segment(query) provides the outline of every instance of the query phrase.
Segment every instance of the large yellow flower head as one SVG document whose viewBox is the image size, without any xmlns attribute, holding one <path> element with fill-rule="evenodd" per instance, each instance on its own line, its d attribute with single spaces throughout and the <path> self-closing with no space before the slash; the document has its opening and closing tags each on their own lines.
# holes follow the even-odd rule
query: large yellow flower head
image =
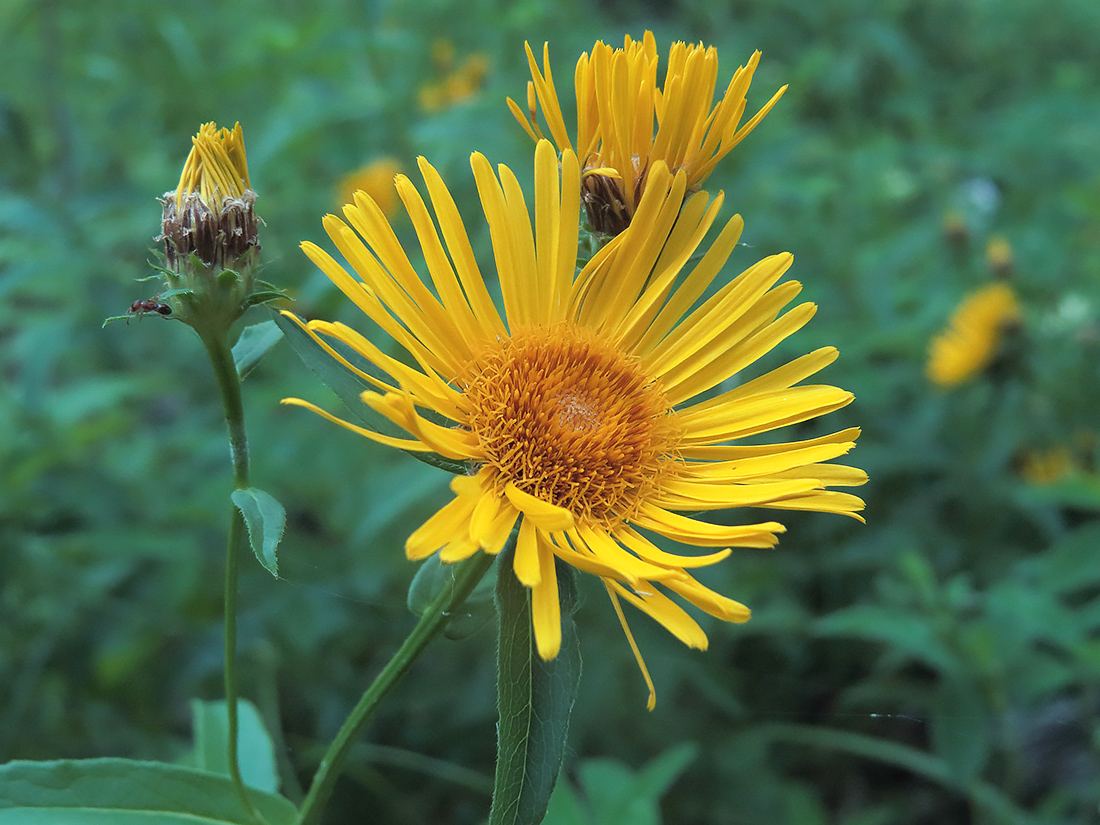
<svg viewBox="0 0 1100 825">
<path fill-rule="evenodd" d="M 570 140 L 550 67 L 548 44 L 544 44 L 542 72 L 528 44 L 526 48 L 533 80 L 528 84 L 526 113 L 510 97 L 507 102 L 516 118 L 534 140 L 544 137 L 536 116 L 540 106 L 548 129 L 559 150 L 573 149 L 582 160 L 586 210 L 593 228 L 609 235 L 618 234 L 630 221 L 638 205 L 651 166 L 661 160 L 674 172 L 684 170 L 689 193 L 700 188 L 720 160 L 751 132 L 787 89 L 783 86 L 760 111 L 741 126 L 748 88 L 761 56 L 755 52 L 746 66 L 738 68 L 720 100 L 712 107 L 718 76 L 717 49 L 678 42 L 671 46 L 663 85 L 658 86 L 658 59 L 654 35 L 648 30 L 640 43 L 626 36 L 623 49 L 614 49 L 600 41 L 577 62 L 574 81 L 578 116 L 576 145 Z"/>
<path fill-rule="evenodd" d="M 409 433 L 395 438 L 340 420 L 304 400 L 288 399 L 375 441 L 412 451 L 430 451 L 467 464 L 470 473 L 453 478 L 454 498 L 409 536 L 407 557 L 457 562 L 478 552 L 498 554 L 518 527 L 513 564 L 515 577 L 531 590 L 536 647 L 544 660 L 556 656 L 562 639 L 556 563 L 600 576 L 622 621 L 621 599 L 646 612 L 690 647 L 706 648 L 704 630 L 670 595 L 728 622 L 747 621 L 749 609 L 701 585 L 690 570 L 725 559 L 732 547 L 770 547 L 784 528 L 780 523 L 716 524 L 681 514 L 746 506 L 855 514 L 864 503 L 853 495 L 825 488 L 863 484 L 863 471 L 827 463 L 852 449 L 858 430 L 849 429 L 807 441 L 773 444 L 735 442 L 836 410 L 852 401 L 852 394 L 826 385 L 794 386 L 832 362 L 838 353 L 828 346 L 733 387 L 729 380 L 805 324 L 816 309 L 808 302 L 782 312 L 801 289 L 797 282 L 778 283 L 792 262 L 790 254 L 771 255 L 703 299 L 737 242 L 743 222 L 734 216 L 689 273 L 684 269 L 715 219 L 723 197 L 699 193 L 687 200 L 688 174 L 654 161 L 632 225 L 576 272 L 582 170 L 575 154 L 540 140 L 535 152 L 534 227 L 519 182 L 510 170 L 474 153 L 471 163 L 491 237 L 502 314 L 477 263 L 454 201 L 434 167 L 419 159 L 432 211 L 408 179 L 398 175 L 395 186 L 415 228 L 429 279 L 417 274 L 378 205 L 359 192 L 340 218 L 325 217 L 325 229 L 354 274 L 316 245 L 304 242 L 303 249 L 331 280 L 412 357 L 397 358 L 343 323 L 297 322 L 348 369 L 333 343 L 353 350 L 389 377 L 359 374 L 378 390 L 363 393 L 361 401 Z M 700 555 L 673 555 L 656 544 L 655 536 L 716 550 Z"/>
<path fill-rule="evenodd" d="M 1006 283 L 996 282 L 971 293 L 956 309 L 952 316 L 949 326 L 931 341 L 926 371 L 929 380 L 939 386 L 947 388 L 961 384 L 983 371 L 993 362 L 1006 328 L 1021 318 L 1020 308 L 1013 290 Z"/>
</svg>

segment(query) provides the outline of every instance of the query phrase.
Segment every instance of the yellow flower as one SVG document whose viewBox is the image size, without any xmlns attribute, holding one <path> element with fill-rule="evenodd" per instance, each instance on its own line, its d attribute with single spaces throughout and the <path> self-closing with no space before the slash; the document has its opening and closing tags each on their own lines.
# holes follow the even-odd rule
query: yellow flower
<svg viewBox="0 0 1100 825">
<path fill-rule="evenodd" d="M 352 203 L 355 191 L 363 191 L 377 203 L 387 217 L 392 216 L 397 206 L 397 199 L 393 184 L 394 178 L 402 170 L 399 162 L 393 157 L 382 157 L 362 166 L 341 179 L 337 187 L 339 205 Z"/>
<path fill-rule="evenodd" d="M 456 562 L 479 552 L 499 554 L 518 525 L 513 572 L 530 591 L 538 654 L 549 660 L 559 652 L 561 632 L 556 562 L 601 577 L 652 692 L 653 688 L 621 612 L 622 599 L 648 614 L 690 647 L 706 648 L 707 635 L 670 594 L 728 622 L 747 621 L 748 608 L 701 585 L 689 571 L 724 559 L 733 547 L 771 547 L 784 526 L 773 521 L 727 526 L 681 514 L 747 506 L 853 514 L 864 506 L 854 495 L 825 489 L 864 483 L 862 470 L 826 463 L 853 448 L 857 428 L 805 441 L 774 444 L 732 443 L 839 409 L 853 400 L 851 394 L 826 385 L 793 386 L 835 360 L 836 349 L 824 347 L 733 388 L 725 383 L 806 323 L 816 308 L 808 302 L 780 314 L 801 288 L 795 281 L 776 285 L 793 261 L 789 253 L 767 257 L 703 300 L 738 240 L 743 221 L 734 216 L 690 273 L 683 270 L 715 219 L 723 198 L 699 193 L 684 203 L 689 178 L 655 161 L 634 223 L 577 272 L 581 167 L 575 154 L 540 140 L 535 152 L 534 229 L 520 183 L 506 166 L 495 175 L 484 155 L 473 154 L 471 164 L 490 234 L 504 313 L 494 303 L 453 200 L 437 171 L 420 158 L 432 212 L 409 180 L 399 175 L 395 184 L 416 231 L 430 281 L 417 274 L 378 205 L 359 192 L 343 214 L 324 218 L 325 229 L 354 275 L 313 243 L 301 245 L 313 262 L 411 357 L 397 359 L 347 325 L 318 320 L 298 323 L 348 369 L 329 341 L 349 347 L 390 377 L 361 376 L 378 390 L 363 393 L 361 401 L 408 432 L 409 438 L 390 437 L 341 420 L 298 398 L 287 399 L 379 443 L 467 462 L 469 473 L 452 479 L 453 499 L 407 538 L 406 556 Z M 652 535 L 715 550 L 702 555 L 675 555 L 657 547 Z"/>
<path fill-rule="evenodd" d="M 1006 326 L 1021 319 L 1020 309 L 1012 289 L 1006 283 L 994 283 L 972 293 L 958 306 L 951 319 L 950 326 L 934 338 L 930 345 L 927 375 L 932 382 L 943 387 L 955 386 L 977 375 L 993 362 Z"/>
<path fill-rule="evenodd" d="M 672 45 L 663 87 L 657 85 L 658 57 L 653 33 L 647 30 L 641 43 L 626 36 L 623 49 L 614 49 L 600 41 L 594 45 L 591 57 L 585 52 L 578 61 L 575 73 L 575 89 L 578 117 L 576 145 L 570 139 L 551 72 L 548 45 L 544 43 L 543 68 L 540 72 L 529 44 L 526 48 L 533 80 L 527 84 L 527 114 L 510 97 L 507 102 L 516 118 L 534 140 L 544 137 L 536 119 L 540 106 L 551 136 L 560 150 L 573 149 L 582 160 L 585 203 L 591 227 L 608 235 L 618 234 L 632 219 L 652 165 L 661 160 L 673 171 L 685 170 L 688 192 L 698 190 L 720 160 L 753 130 L 786 90 L 785 85 L 745 125 L 739 125 L 746 106 L 746 94 L 761 55 L 755 51 L 746 66 L 738 68 L 719 102 L 711 108 L 719 72 L 716 49 L 679 42 Z"/>
<path fill-rule="evenodd" d="M 469 100 L 481 88 L 489 67 L 488 57 L 483 53 L 469 55 L 462 65 L 453 71 L 449 72 L 440 80 L 423 84 L 418 91 L 419 102 L 422 109 L 429 112 L 434 112 Z"/>
</svg>

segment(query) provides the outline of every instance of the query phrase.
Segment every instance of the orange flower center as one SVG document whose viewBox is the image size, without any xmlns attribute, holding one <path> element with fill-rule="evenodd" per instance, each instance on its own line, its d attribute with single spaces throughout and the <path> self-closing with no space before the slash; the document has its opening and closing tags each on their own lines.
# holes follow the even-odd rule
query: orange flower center
<svg viewBox="0 0 1100 825">
<path fill-rule="evenodd" d="M 495 482 L 501 490 L 509 481 L 528 493 L 570 511 L 580 523 L 611 527 L 630 517 L 656 489 L 674 457 L 671 453 L 677 437 L 666 400 L 636 364 L 594 335 L 570 326 L 524 330 L 496 344 L 471 365 L 462 383 L 468 414 L 467 425 L 477 436 L 489 467 L 495 470 Z"/>
</svg>

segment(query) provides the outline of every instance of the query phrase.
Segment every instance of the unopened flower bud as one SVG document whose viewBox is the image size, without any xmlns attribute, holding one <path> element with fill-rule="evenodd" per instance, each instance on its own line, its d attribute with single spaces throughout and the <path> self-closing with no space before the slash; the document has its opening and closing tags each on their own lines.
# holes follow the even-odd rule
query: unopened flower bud
<svg viewBox="0 0 1100 825">
<path fill-rule="evenodd" d="M 177 189 L 164 195 L 162 230 L 166 256 L 171 269 L 194 254 L 205 264 L 216 269 L 236 268 L 253 262 L 242 257 L 255 258 L 259 251 L 258 224 L 254 209 L 256 194 L 250 187 L 242 130 L 238 122 L 232 130 L 219 128 L 212 122 L 203 125 L 193 140 L 193 148 L 184 166 Z"/>
<path fill-rule="evenodd" d="M 212 122 L 203 124 L 192 140 L 193 146 L 183 168 L 178 187 L 160 198 L 163 208 L 162 235 L 166 264 L 163 271 L 169 289 L 160 296 L 171 304 L 173 315 L 203 333 L 207 330 L 225 330 L 252 305 L 281 298 L 283 294 L 270 285 L 256 279 L 259 251 L 258 229 L 260 222 L 255 213 L 256 193 L 251 189 L 241 126 L 238 122 L 232 130 L 218 127 Z"/>
</svg>

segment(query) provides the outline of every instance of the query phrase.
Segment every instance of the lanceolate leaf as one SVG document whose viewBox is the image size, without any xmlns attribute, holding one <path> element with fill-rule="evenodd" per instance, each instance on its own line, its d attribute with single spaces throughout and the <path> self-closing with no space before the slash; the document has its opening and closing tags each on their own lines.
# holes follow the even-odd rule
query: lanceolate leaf
<svg viewBox="0 0 1100 825">
<path fill-rule="evenodd" d="M 536 651 L 532 622 L 529 591 L 514 576 L 509 555 L 501 560 L 497 590 L 500 624 L 498 659 L 498 755 L 490 825 L 537 825 L 542 822 L 563 762 L 570 716 L 577 693 L 581 668 L 580 654 L 572 613 L 576 598 L 572 569 L 559 563 L 557 569 L 562 619 L 562 644 L 558 656 L 549 662 L 543 661 Z"/>
<path fill-rule="evenodd" d="M 53 822 L 103 825 L 123 821 L 129 825 L 166 825 L 170 823 L 255 825 L 228 777 L 199 770 L 161 763 L 116 759 L 93 759 L 44 762 L 17 761 L 0 766 L 0 822 L 4 825 L 40 825 Z M 296 820 L 296 808 L 283 797 L 251 790 L 248 795 L 257 811 L 269 825 L 289 825 Z"/>
<path fill-rule="evenodd" d="M 267 321 L 246 327 L 241 333 L 236 343 L 232 349 L 232 354 L 239 376 L 243 379 L 253 369 L 263 356 L 275 346 L 283 338 L 283 333 L 273 321 Z"/>
<path fill-rule="evenodd" d="M 275 313 L 274 319 L 294 350 L 310 370 L 344 402 L 356 423 L 385 435 L 407 438 L 408 434 L 363 403 L 360 397 L 365 390 L 377 391 L 377 388 L 341 364 L 322 348 L 294 322 L 280 313 Z M 424 462 L 456 474 L 465 474 L 468 468 L 464 463 L 448 459 L 434 453 L 410 452 L 409 454 Z M 374 369 L 353 352 L 340 349 L 334 342 L 334 347 L 351 363 L 368 373 Z"/>
<path fill-rule="evenodd" d="M 250 544 L 258 560 L 272 575 L 278 577 L 277 546 L 283 535 L 285 528 L 285 510 L 275 498 L 258 488 L 235 489 L 231 495 L 233 502 L 241 512 L 247 527 Z"/>
</svg>

